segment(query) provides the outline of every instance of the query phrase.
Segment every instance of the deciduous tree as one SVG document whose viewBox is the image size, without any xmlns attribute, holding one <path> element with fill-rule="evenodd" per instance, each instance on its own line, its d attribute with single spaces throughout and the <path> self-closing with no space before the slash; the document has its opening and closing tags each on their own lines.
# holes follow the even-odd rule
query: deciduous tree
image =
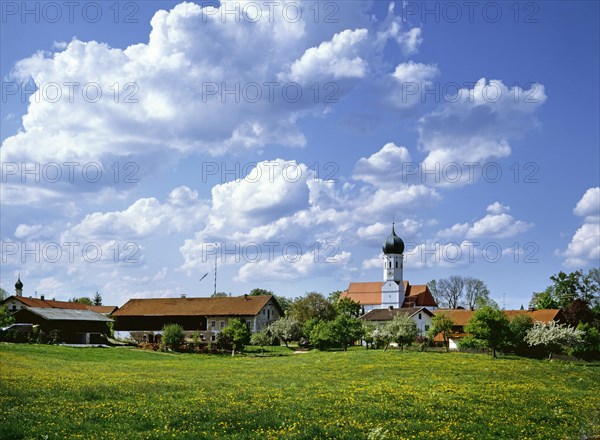
<svg viewBox="0 0 600 440">
<path fill-rule="evenodd" d="M 522 313 L 515 316 L 510 319 L 508 328 L 509 332 L 507 343 L 508 348 L 509 348 L 516 353 L 521 354 L 525 353 L 527 350 L 527 344 L 525 341 L 525 337 L 530 328 L 534 326 L 534 322 L 530 315 L 526 313 Z"/>
<path fill-rule="evenodd" d="M 338 314 L 341 314 L 350 317 L 359 317 L 361 313 L 361 304 L 355 301 L 350 298 L 339 298 L 335 304 L 335 308 Z"/>
<path fill-rule="evenodd" d="M 352 345 L 354 341 L 356 341 L 362 338 L 364 329 L 363 328 L 362 322 L 355 317 L 349 316 L 345 314 L 339 314 L 334 321 L 331 322 L 331 331 L 335 340 L 342 348 L 345 352 L 348 346 Z"/>
<path fill-rule="evenodd" d="M 182 326 L 178 324 L 168 324 L 162 327 L 161 348 L 164 351 L 167 347 L 173 350 L 178 350 L 185 339 Z"/>
<path fill-rule="evenodd" d="M 486 304 L 489 300 L 489 291 L 485 283 L 481 280 L 476 278 L 470 277 L 466 277 L 464 280 L 464 299 L 466 307 L 472 310 L 481 304 Z"/>
<path fill-rule="evenodd" d="M 251 335 L 250 340 L 251 345 L 256 346 L 261 346 L 261 353 L 264 352 L 264 346 L 269 346 L 272 344 L 273 338 L 268 329 L 264 329 L 259 332 L 256 332 Z"/>
<path fill-rule="evenodd" d="M 554 320 L 546 323 L 536 322 L 532 328 L 527 333 L 524 340 L 531 346 L 536 346 L 541 345 L 550 351 L 549 357 L 551 358 L 553 353 L 557 352 L 562 348 L 572 347 L 581 343 L 584 332 L 568 326 L 564 324 L 557 324 Z"/>
<path fill-rule="evenodd" d="M 433 340 L 436 335 L 441 334 L 443 338 L 444 344 L 447 352 L 449 349 L 449 337 L 452 333 L 452 328 L 454 324 L 451 318 L 445 314 L 441 313 L 442 314 L 436 314 L 432 319 L 432 324 L 428 332 L 428 337 Z"/>
<path fill-rule="evenodd" d="M 298 322 L 293 317 L 287 316 L 273 322 L 269 327 L 270 332 L 275 338 L 279 339 L 284 342 L 285 346 L 289 348 L 287 344 L 291 341 L 298 340 L 301 336 L 301 328 Z"/>
<path fill-rule="evenodd" d="M 229 321 L 229 323 L 219 334 L 223 341 L 231 341 L 232 357 L 236 350 L 241 351 L 245 345 L 249 344 L 251 335 L 247 325 L 242 319 L 234 319 Z"/>
<path fill-rule="evenodd" d="M 390 342 L 396 342 L 402 351 L 404 346 L 414 341 L 419 332 L 415 322 L 411 317 L 405 314 L 399 314 L 385 324 L 382 330 L 383 336 L 387 341 L 385 349 L 387 349 Z"/>
<path fill-rule="evenodd" d="M 497 308 L 487 306 L 475 311 L 473 315 L 465 329 L 469 333 L 475 338 L 485 342 L 486 346 L 492 350 L 493 357 L 496 357 L 496 350 L 506 343 L 509 334 L 508 321 L 504 313 Z"/>
<path fill-rule="evenodd" d="M 85 297 L 75 298 L 76 297 L 69 299 L 69 302 L 79 303 L 87 305 L 94 305 L 92 301 L 89 297 Z"/>
<path fill-rule="evenodd" d="M 302 325 L 310 319 L 315 319 L 323 321 L 328 321 L 334 319 L 336 315 L 335 307 L 322 294 L 315 292 L 310 292 L 303 296 L 296 299 L 292 304 L 288 310 L 288 314 Z"/>
</svg>

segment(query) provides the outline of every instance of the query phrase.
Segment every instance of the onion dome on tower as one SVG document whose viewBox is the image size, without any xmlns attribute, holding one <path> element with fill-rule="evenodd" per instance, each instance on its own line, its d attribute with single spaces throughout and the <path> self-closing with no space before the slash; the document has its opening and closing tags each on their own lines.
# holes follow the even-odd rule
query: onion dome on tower
<svg viewBox="0 0 600 440">
<path fill-rule="evenodd" d="M 15 284 L 15 292 L 16 296 L 22 296 L 23 283 L 22 283 L 20 279 L 20 274 L 17 281 Z"/>
<path fill-rule="evenodd" d="M 392 233 L 388 237 L 384 243 L 382 249 L 384 254 L 403 254 L 404 250 L 404 243 L 400 237 L 396 235 L 394 227 L 394 222 L 392 228 Z"/>
</svg>

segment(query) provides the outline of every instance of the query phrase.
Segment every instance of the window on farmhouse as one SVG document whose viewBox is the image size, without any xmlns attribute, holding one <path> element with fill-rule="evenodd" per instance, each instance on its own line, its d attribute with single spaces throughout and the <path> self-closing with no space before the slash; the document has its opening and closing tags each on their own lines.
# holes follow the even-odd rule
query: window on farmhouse
<svg viewBox="0 0 600 440">
<path fill-rule="evenodd" d="M 220 327 L 222 330 L 225 326 L 225 321 L 220 321 Z"/>
<path fill-rule="evenodd" d="M 418 315 L 418 319 L 421 320 L 422 319 L 422 315 L 420 312 Z"/>
<path fill-rule="evenodd" d="M 216 337 L 213 333 L 213 335 L 211 335 L 211 342 L 212 342 L 216 341 Z"/>
<path fill-rule="evenodd" d="M 428 331 L 430 327 L 429 325 L 425 325 L 425 331 Z"/>
</svg>

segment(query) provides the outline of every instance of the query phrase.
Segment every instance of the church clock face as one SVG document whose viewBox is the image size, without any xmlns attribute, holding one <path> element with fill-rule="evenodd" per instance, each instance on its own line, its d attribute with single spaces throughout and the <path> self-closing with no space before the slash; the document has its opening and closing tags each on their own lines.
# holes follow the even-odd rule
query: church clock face
<svg viewBox="0 0 600 440">
<path fill-rule="evenodd" d="M 392 276 L 393 275 L 393 271 L 392 270 L 388 270 L 387 273 L 388 276 Z"/>
</svg>

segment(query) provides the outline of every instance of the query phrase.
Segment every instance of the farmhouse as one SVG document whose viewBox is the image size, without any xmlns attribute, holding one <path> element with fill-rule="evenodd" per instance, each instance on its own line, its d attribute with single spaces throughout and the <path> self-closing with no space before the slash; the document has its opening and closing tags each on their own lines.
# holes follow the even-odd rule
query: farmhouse
<svg viewBox="0 0 600 440">
<path fill-rule="evenodd" d="M 433 315 L 432 311 L 424 307 L 417 307 L 413 308 L 407 308 L 395 309 L 391 308 L 387 309 L 374 309 L 368 312 L 359 318 L 362 320 L 372 322 L 378 324 L 382 324 L 393 319 L 399 315 L 406 315 L 412 318 L 415 322 L 419 331 L 420 335 L 424 336 L 429 329 L 430 328 Z"/>
<path fill-rule="evenodd" d="M 277 319 L 283 316 L 283 311 L 273 296 L 269 295 L 261 296 L 252 296 L 244 295 L 236 297 L 204 298 L 200 297 L 190 298 L 185 297 L 173 298 L 131 299 L 112 315 L 115 320 L 115 336 L 119 338 L 131 338 L 137 341 L 158 342 L 164 325 L 169 324 L 178 324 L 182 326 L 187 336 L 199 331 L 201 340 L 208 341 L 215 341 L 217 333 L 228 325 L 229 321 L 233 319 L 242 319 L 251 331 L 259 331 Z"/>
<path fill-rule="evenodd" d="M 50 308 L 73 309 L 86 310 L 88 307 L 83 304 L 71 302 L 51 300 L 47 300 L 43 294 L 38 298 L 25 297 L 22 295 L 24 286 L 19 276 L 17 281 L 15 284 L 15 295 L 10 296 L 0 303 L 0 305 L 6 305 L 9 311 L 14 312 L 28 307 L 43 308 Z"/>
<path fill-rule="evenodd" d="M 462 338 L 468 336 L 464 328 L 468 324 L 474 313 L 472 310 L 456 309 L 438 309 L 432 312 L 436 315 L 439 314 L 445 314 L 453 321 L 452 334 L 449 338 L 448 344 L 450 349 L 454 350 L 458 349 L 458 341 Z M 518 315 L 524 314 L 528 314 L 534 321 L 546 323 L 546 322 L 555 321 L 559 323 L 564 321 L 562 313 L 559 309 L 546 309 L 542 310 L 507 310 L 503 311 L 506 316 L 509 320 Z M 434 342 L 443 343 L 443 338 L 440 333 L 434 337 Z"/>
<path fill-rule="evenodd" d="M 63 342 L 83 344 L 98 343 L 105 342 L 104 336 L 109 335 L 109 324 L 113 321 L 105 316 L 89 310 L 73 309 L 47 308 L 27 307 L 14 312 L 15 323 L 28 323 L 40 326 L 41 330 L 47 333 L 54 331 L 58 331 L 59 342 Z"/>
<path fill-rule="evenodd" d="M 103 336 L 109 334 L 109 324 L 113 321 L 103 313 L 99 313 L 91 307 L 81 303 L 51 300 L 47 299 L 42 294 L 39 298 L 23 297 L 23 284 L 19 277 L 15 285 L 15 294 L 2 301 L 0 305 L 6 305 L 9 311 L 13 314 L 16 323 L 25 323 L 39 325 L 42 331 L 49 333 L 57 330 L 60 342 L 81 343 L 97 343 L 104 342 Z M 111 311 L 116 307 L 108 306 L 103 311 Z"/>
<path fill-rule="evenodd" d="M 364 312 L 380 309 L 423 308 L 434 309 L 438 306 L 427 285 L 410 285 L 408 281 L 403 281 L 403 261 L 404 243 L 401 238 L 397 236 L 392 224 L 392 232 L 383 244 L 382 249 L 384 254 L 383 269 L 383 282 L 351 282 L 347 290 L 341 294 L 341 298 L 349 298 L 361 304 Z"/>
</svg>

